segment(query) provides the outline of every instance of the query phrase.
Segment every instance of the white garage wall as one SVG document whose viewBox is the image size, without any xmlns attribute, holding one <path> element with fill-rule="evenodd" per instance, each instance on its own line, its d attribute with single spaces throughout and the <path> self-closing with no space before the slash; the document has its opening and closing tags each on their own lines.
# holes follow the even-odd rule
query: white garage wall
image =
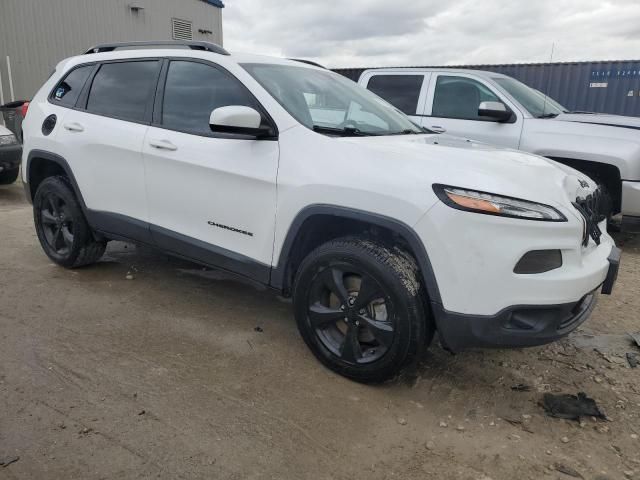
<svg viewBox="0 0 640 480">
<path fill-rule="evenodd" d="M 16 99 L 30 99 L 53 69 L 60 59 L 81 53 L 97 43 L 144 40 L 172 40 L 172 17 L 189 21 L 193 23 L 193 39 L 222 44 L 222 10 L 200 0 L 0 0 L 0 72 L 5 102 L 9 101 L 9 84 L 6 57 L 10 55 Z M 132 11 L 130 5 L 144 7 L 138 12 Z M 211 34 L 199 34 L 199 29 L 211 31 Z"/>
</svg>

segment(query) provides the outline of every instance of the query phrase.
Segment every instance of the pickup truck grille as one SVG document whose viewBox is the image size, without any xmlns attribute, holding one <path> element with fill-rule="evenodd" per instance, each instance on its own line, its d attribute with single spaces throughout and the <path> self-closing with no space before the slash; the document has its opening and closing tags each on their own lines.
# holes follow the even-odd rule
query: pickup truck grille
<svg viewBox="0 0 640 480">
<path fill-rule="evenodd" d="M 583 236 L 583 245 L 587 246 L 591 237 L 598 246 L 602 232 L 597 224 L 606 218 L 606 214 L 603 209 L 605 207 L 600 189 L 598 189 L 585 198 L 576 200 L 573 204 L 584 218 L 586 227 Z"/>
</svg>

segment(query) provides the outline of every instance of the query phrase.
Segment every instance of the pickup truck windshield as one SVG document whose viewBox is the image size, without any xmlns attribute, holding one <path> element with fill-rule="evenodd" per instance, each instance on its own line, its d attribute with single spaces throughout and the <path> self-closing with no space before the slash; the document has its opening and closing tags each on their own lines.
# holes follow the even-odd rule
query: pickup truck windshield
<svg viewBox="0 0 640 480">
<path fill-rule="evenodd" d="M 371 92 L 336 73 L 304 67 L 272 64 L 243 64 L 242 67 L 253 77 L 297 120 L 303 125 L 320 133 L 332 136 L 349 136 L 392 135 L 426 133 L 423 129 L 415 124 L 403 113 Z"/>
<path fill-rule="evenodd" d="M 518 102 L 529 111 L 532 116 L 540 118 L 556 116 L 567 111 L 564 107 L 554 100 L 540 92 L 531 88 L 524 84 L 512 78 L 500 77 L 494 77 L 493 80 L 511 95 Z"/>
</svg>

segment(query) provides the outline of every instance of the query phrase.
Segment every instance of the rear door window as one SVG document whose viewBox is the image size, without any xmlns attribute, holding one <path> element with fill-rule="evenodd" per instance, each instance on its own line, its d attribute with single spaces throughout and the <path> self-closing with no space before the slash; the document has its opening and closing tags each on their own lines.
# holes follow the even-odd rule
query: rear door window
<svg viewBox="0 0 640 480">
<path fill-rule="evenodd" d="M 424 75 L 374 75 L 368 82 L 367 88 L 403 112 L 408 115 L 416 115 L 418 107 L 418 102 L 424 78 Z"/>
<path fill-rule="evenodd" d="M 50 98 L 52 102 L 67 107 L 74 107 L 81 92 L 95 65 L 88 65 L 76 68 L 66 75 L 66 76 L 57 86 L 52 93 Z"/>
<path fill-rule="evenodd" d="M 150 115 L 151 101 L 156 87 L 159 70 L 159 61 L 132 61 L 130 62 L 106 63 L 101 66 L 94 79 L 89 94 L 87 105 L 87 112 L 137 122 L 145 121 Z"/>
</svg>

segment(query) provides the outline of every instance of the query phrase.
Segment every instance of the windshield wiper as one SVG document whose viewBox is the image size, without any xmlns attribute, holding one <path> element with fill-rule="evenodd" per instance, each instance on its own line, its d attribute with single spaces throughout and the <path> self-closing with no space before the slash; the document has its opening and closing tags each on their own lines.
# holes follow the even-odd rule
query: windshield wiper
<svg viewBox="0 0 640 480">
<path fill-rule="evenodd" d="M 542 114 L 537 116 L 536 118 L 540 119 L 544 119 L 555 118 L 559 115 L 556 113 L 548 113 L 546 114 Z"/>
<path fill-rule="evenodd" d="M 371 136 L 378 135 L 374 133 L 364 132 L 354 127 L 337 128 L 318 125 L 313 125 L 313 130 L 319 133 L 324 133 L 332 135 L 349 137 L 350 136 Z"/>
<path fill-rule="evenodd" d="M 398 132 L 394 132 L 386 134 L 387 135 L 404 135 L 419 134 L 423 134 L 428 132 L 422 131 L 418 131 L 411 129 L 406 129 Z"/>
</svg>

